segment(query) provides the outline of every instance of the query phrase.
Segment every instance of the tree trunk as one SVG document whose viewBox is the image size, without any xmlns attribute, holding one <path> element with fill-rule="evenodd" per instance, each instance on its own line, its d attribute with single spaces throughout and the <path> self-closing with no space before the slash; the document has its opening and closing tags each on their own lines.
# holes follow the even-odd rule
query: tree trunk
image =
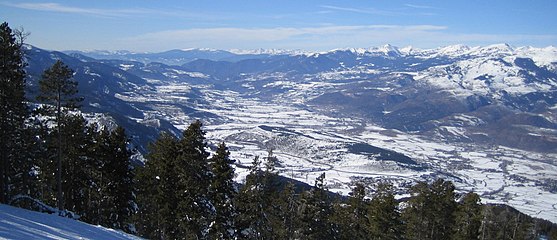
<svg viewBox="0 0 557 240">
<path fill-rule="evenodd" d="M 59 210 L 62 211 L 64 210 L 63 202 L 62 181 L 62 161 L 61 148 L 62 144 L 61 139 L 61 123 L 60 125 L 61 117 L 61 91 L 59 88 L 58 92 L 57 107 L 57 114 L 56 118 L 57 122 L 58 144 L 57 155 L 58 155 L 57 164 L 57 205 Z"/>
</svg>

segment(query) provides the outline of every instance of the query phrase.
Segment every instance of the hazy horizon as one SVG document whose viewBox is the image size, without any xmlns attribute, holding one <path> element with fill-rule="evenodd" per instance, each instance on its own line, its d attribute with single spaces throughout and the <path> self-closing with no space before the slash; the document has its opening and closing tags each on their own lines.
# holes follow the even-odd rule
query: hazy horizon
<svg viewBox="0 0 557 240">
<path fill-rule="evenodd" d="M 14 28 L 21 27 L 31 34 L 27 40 L 28 44 L 51 50 L 126 50 L 136 52 L 159 52 L 174 49 L 205 48 L 216 49 L 279 49 L 317 51 L 348 48 L 366 48 L 388 44 L 401 47 L 410 46 L 423 49 L 428 49 L 458 44 L 470 46 L 484 46 L 500 43 L 507 43 L 513 46 L 528 46 L 539 47 L 554 46 L 557 42 L 557 20 L 552 12 L 557 6 L 557 2 L 548 0 L 534 1 L 418 1 L 390 1 L 372 2 L 350 1 L 285 1 L 277 2 L 247 1 L 174 1 L 151 2 L 126 0 L 115 2 L 97 2 L 57 0 L 28 0 L 23 2 L 0 1 L 0 16 Z"/>
<path fill-rule="evenodd" d="M 112 50 L 106 49 L 50 49 L 30 44 L 31 46 L 49 51 L 74 52 L 96 52 L 119 53 L 147 54 L 154 53 L 159 53 L 178 50 L 185 51 L 197 50 L 206 51 L 224 51 L 236 54 L 253 54 L 259 51 L 263 52 L 263 53 L 272 51 L 288 53 L 288 52 L 295 53 L 321 53 L 330 52 L 338 50 L 363 49 L 368 50 L 381 48 L 389 45 L 398 49 L 398 50 L 402 50 L 406 48 L 410 48 L 418 50 L 432 50 L 446 48 L 461 45 L 468 47 L 472 50 L 475 48 L 483 48 L 491 46 L 508 44 L 508 45 L 515 50 L 521 48 L 530 47 L 539 49 L 550 48 L 557 48 L 557 45 L 537 46 L 529 46 L 525 45 L 523 46 L 511 45 L 507 43 L 495 43 L 487 45 L 475 45 L 473 46 L 461 44 L 446 45 L 429 48 L 420 48 L 409 45 L 405 46 L 397 46 L 388 43 L 380 46 L 358 47 L 353 47 L 337 48 L 325 50 L 314 50 L 296 49 L 274 48 L 241 49 L 235 48 L 228 49 L 208 48 L 181 48 L 165 49 L 158 51 L 136 51 L 125 49 L 116 49 Z"/>
</svg>

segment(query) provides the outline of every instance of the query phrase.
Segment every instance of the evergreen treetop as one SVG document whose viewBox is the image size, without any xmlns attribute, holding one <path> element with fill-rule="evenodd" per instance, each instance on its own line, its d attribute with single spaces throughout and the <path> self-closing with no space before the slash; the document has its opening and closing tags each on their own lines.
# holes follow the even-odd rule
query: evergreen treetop
<svg viewBox="0 0 557 240">
<path fill-rule="evenodd" d="M 37 97 L 38 101 L 48 104 L 50 106 L 45 106 L 47 110 L 54 111 L 58 114 L 62 111 L 66 111 L 76 109 L 80 107 L 79 103 L 84 100 L 80 97 L 77 97 L 78 89 L 78 82 L 73 77 L 74 71 L 64 64 L 61 60 L 57 60 L 50 68 L 45 70 L 39 83 L 40 89 L 40 93 Z"/>
</svg>

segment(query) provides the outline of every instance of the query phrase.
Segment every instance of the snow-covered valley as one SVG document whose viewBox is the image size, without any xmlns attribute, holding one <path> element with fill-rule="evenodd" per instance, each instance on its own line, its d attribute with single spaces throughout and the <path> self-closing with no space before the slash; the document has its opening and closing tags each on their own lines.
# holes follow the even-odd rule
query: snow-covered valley
<svg viewBox="0 0 557 240">
<path fill-rule="evenodd" d="M 380 127 L 364 119 L 321 113 L 295 103 L 287 104 L 284 100 L 276 103 L 246 96 L 230 90 L 201 89 L 202 95 L 212 105 L 197 105 L 197 111 L 213 114 L 219 118 L 206 121 L 206 135 L 210 143 L 226 142 L 236 163 L 237 180 L 241 182 L 248 172 L 247 168 L 256 156 L 265 158 L 270 152 L 280 161 L 277 169 L 281 175 L 312 184 L 321 173 L 326 173 L 326 182 L 331 191 L 347 194 L 356 180 L 371 183 L 381 180 L 387 180 L 403 188 L 419 180 L 432 180 L 439 177 L 452 180 L 461 192 L 474 191 L 481 195 L 485 203 L 505 203 L 533 216 L 557 222 L 557 194 L 554 181 L 557 177 L 557 153 L 538 153 L 499 146 L 483 146 L 473 143 L 457 143 L 439 142 L 420 135 Z M 137 98 L 150 103 L 161 118 L 166 118 L 179 129 L 183 129 L 196 118 L 161 103 L 168 102 L 176 103 L 184 93 L 181 85 L 167 85 L 164 89 L 174 89 L 151 99 Z M 384 154 L 381 150 L 391 150 L 404 156 Z M 404 196 L 406 192 L 399 192 L 400 196 Z"/>
</svg>

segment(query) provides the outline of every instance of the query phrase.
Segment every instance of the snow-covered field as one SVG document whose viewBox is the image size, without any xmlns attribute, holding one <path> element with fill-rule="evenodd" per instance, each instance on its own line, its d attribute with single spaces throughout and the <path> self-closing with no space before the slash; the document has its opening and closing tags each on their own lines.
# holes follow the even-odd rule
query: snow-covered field
<svg viewBox="0 0 557 240">
<path fill-rule="evenodd" d="M 10 206 L 0 204 L 0 239 L 19 239 L 23 240 L 40 239 L 79 239 L 83 240 L 90 239 L 108 239 L 113 240 L 136 239 L 141 239 L 141 238 L 118 231 L 88 224 L 78 221 L 50 214 L 36 212 Z"/>
<path fill-rule="evenodd" d="M 557 178 L 557 154 L 540 154 L 496 146 L 481 147 L 463 144 L 455 145 L 430 141 L 419 136 L 381 128 L 357 119 L 335 118 L 292 106 L 276 105 L 238 98 L 234 101 L 225 103 L 214 97 L 219 106 L 227 106 L 220 110 L 205 109 L 230 120 L 222 124 L 210 125 L 206 127 L 208 139 L 215 142 L 224 140 L 230 145 L 232 156 L 240 165 L 249 165 L 255 156 L 266 157 L 270 148 L 282 164 L 277 169 L 284 175 L 312 184 L 316 177 L 325 171 L 327 183 L 331 190 L 346 193 L 350 190 L 352 180 L 375 181 L 381 179 L 386 179 L 403 186 L 415 181 L 442 177 L 453 181 L 460 191 L 475 191 L 482 196 L 484 202 L 499 203 L 506 203 L 531 215 L 557 222 L 557 193 L 544 188 L 545 181 Z M 405 154 L 426 168 L 416 170 L 392 161 L 378 160 L 373 156 L 351 152 L 348 147 L 355 143 L 363 143 Z M 245 175 L 246 169 L 238 169 L 239 181 Z M 261 127 L 268 126 L 276 128 Z"/>
</svg>

